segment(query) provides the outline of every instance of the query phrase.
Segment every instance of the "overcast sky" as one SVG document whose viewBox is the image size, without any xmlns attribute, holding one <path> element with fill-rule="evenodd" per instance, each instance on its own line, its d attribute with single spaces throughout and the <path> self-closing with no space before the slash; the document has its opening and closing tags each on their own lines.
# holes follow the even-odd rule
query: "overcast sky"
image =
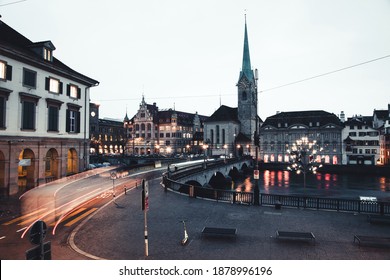
<svg viewBox="0 0 390 280">
<path fill-rule="evenodd" d="M 91 101 L 100 104 L 100 117 L 123 118 L 127 110 L 130 118 L 136 113 L 143 94 L 147 103 L 156 102 L 160 109 L 175 108 L 180 111 L 210 115 L 222 104 L 233 107 L 237 106 L 237 83 L 242 63 L 245 13 L 247 18 L 250 51 L 252 67 L 259 69 L 259 115 L 264 120 L 278 111 L 323 110 L 337 114 L 343 110 L 348 117 L 355 114 L 372 115 L 374 109 L 387 109 L 390 98 L 390 0 L 241 0 L 237 1 L 215 0 L 140 0 L 29 0 L 7 5 L 18 0 L 0 0 L 0 12 L 3 21 L 34 42 L 50 39 L 56 47 L 54 56 L 75 70 L 100 82 L 99 86 L 91 90 Z M 366 62 L 375 61 L 316 78 L 306 79 Z"/>
</svg>

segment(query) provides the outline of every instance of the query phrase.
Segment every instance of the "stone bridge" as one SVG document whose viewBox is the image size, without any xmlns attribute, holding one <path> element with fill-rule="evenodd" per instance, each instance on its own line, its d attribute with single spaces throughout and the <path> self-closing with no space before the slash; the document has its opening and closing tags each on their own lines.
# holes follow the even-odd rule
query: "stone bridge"
<svg viewBox="0 0 390 280">
<path fill-rule="evenodd" d="M 214 187 L 219 186 L 223 188 L 231 186 L 233 180 L 242 175 L 249 168 L 253 168 L 253 160 L 250 158 L 244 158 L 238 159 L 219 160 L 212 162 L 201 163 L 190 165 L 186 167 L 181 167 L 180 164 L 170 166 L 169 178 L 178 183 L 196 186 L 212 186 Z"/>
</svg>

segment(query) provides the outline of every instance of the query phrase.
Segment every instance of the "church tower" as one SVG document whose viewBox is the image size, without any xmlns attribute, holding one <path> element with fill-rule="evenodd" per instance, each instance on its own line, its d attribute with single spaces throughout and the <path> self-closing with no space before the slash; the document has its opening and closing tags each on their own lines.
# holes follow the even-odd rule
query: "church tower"
<svg viewBox="0 0 390 280">
<path fill-rule="evenodd" d="M 258 101 L 257 90 L 257 70 L 253 71 L 251 68 L 247 28 L 246 15 L 245 18 L 245 26 L 244 41 L 243 56 L 242 67 L 237 85 L 238 89 L 238 118 L 241 124 L 240 128 L 240 132 L 248 138 L 252 143 L 254 139 L 254 134 L 256 130 L 257 106 Z"/>
</svg>

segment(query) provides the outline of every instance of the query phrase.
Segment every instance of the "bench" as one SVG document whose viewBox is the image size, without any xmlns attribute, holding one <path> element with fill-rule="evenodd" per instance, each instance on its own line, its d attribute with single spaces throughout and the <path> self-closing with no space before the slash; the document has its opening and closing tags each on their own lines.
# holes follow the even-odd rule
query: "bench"
<svg viewBox="0 0 390 280">
<path fill-rule="evenodd" d="M 278 239 L 282 239 L 307 241 L 307 240 L 316 242 L 315 241 L 315 237 L 313 233 L 311 232 L 299 232 L 281 231 L 277 230 L 276 233 L 276 238 Z"/>
<path fill-rule="evenodd" d="M 361 246 L 365 246 L 363 245 L 369 246 L 386 247 L 390 247 L 390 237 L 384 237 L 372 236 L 354 235 L 354 243 L 357 241 L 360 247 Z"/>
<path fill-rule="evenodd" d="M 368 215 L 368 219 L 369 223 L 376 224 L 390 224 L 390 216 L 376 215 Z"/>
<path fill-rule="evenodd" d="M 211 227 L 204 227 L 201 233 L 202 233 L 202 236 L 206 236 L 223 237 L 236 237 L 237 231 L 237 229 L 233 228 L 229 228 Z"/>
</svg>

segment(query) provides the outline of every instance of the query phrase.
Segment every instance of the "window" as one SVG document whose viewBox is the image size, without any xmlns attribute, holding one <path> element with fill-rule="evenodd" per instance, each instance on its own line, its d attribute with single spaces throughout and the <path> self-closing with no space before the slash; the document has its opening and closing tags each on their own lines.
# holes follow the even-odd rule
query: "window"
<svg viewBox="0 0 390 280">
<path fill-rule="evenodd" d="M 80 99 L 81 97 L 81 90 L 78 86 L 70 84 L 68 84 L 67 87 L 67 96 L 68 96 L 75 99 Z"/>
<path fill-rule="evenodd" d="M 37 72 L 24 68 L 23 71 L 23 86 L 29 87 L 32 88 L 36 88 L 36 84 Z"/>
<path fill-rule="evenodd" d="M 0 62 L 0 79 L 5 80 L 6 78 L 6 74 L 7 64 L 5 62 L 1 61 Z"/>
<path fill-rule="evenodd" d="M 357 133 L 355 132 L 350 132 L 349 135 L 350 136 L 355 137 L 353 136 L 357 136 Z"/>
<path fill-rule="evenodd" d="M 247 93 L 248 92 L 244 91 L 242 93 L 242 99 L 243 101 L 247 100 Z"/>
<path fill-rule="evenodd" d="M 20 99 L 20 101 L 22 105 L 21 116 L 21 129 L 24 130 L 35 130 L 36 128 L 36 107 L 41 97 L 36 95 L 31 94 L 22 92 L 19 93 Z"/>
<path fill-rule="evenodd" d="M 48 109 L 48 131 L 53 131 L 57 132 L 59 131 L 58 127 L 59 113 L 59 108 L 56 106 L 49 106 Z"/>
<path fill-rule="evenodd" d="M 80 133 L 80 112 L 75 110 L 76 109 L 68 109 L 66 112 L 66 132 L 75 133 Z"/>
<path fill-rule="evenodd" d="M 0 128 L 5 128 L 5 111 L 6 107 L 5 104 L 6 98 L 0 95 Z"/>
<path fill-rule="evenodd" d="M 45 83 L 45 90 L 47 90 L 52 93 L 62 94 L 63 90 L 63 84 L 60 80 L 53 78 L 48 78 L 47 76 Z"/>
<path fill-rule="evenodd" d="M 7 80 L 11 81 L 12 79 L 12 66 L 7 64 L 5 61 L 0 61 L 0 80 Z"/>
<path fill-rule="evenodd" d="M 50 132 L 58 132 L 59 130 L 59 111 L 63 102 L 60 101 L 56 99 L 46 98 L 47 105 L 48 111 L 48 116 L 47 131 Z"/>
<path fill-rule="evenodd" d="M 52 61 L 52 51 L 46 48 L 44 48 L 44 59 L 48 61 Z"/>
<path fill-rule="evenodd" d="M 34 130 L 35 128 L 35 109 L 36 105 L 34 102 L 25 100 L 23 101 L 22 102 L 22 129 L 29 130 Z"/>
</svg>

